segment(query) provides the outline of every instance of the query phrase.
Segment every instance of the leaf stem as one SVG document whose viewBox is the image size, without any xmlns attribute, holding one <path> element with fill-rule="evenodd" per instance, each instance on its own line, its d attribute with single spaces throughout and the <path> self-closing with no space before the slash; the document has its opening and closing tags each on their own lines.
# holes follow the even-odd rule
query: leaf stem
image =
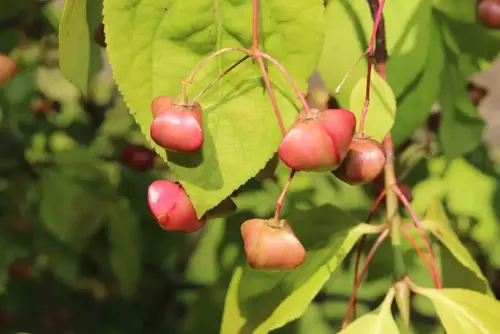
<svg viewBox="0 0 500 334">
<path fill-rule="evenodd" d="M 276 209 L 274 217 L 277 220 L 279 220 L 282 206 L 285 197 L 287 192 L 288 192 L 290 185 L 296 172 L 295 170 L 292 170 L 286 183 L 281 194 L 278 199 L 276 203 Z"/>
<path fill-rule="evenodd" d="M 288 81 L 292 87 L 296 95 L 301 102 L 304 109 L 307 114 L 310 114 L 311 112 L 310 108 L 305 98 L 304 94 L 301 93 L 292 77 L 290 75 L 286 70 L 283 65 L 282 65 L 275 59 L 271 56 L 266 53 L 259 50 L 256 53 L 257 58 L 261 57 L 264 58 L 272 63 L 281 71 Z"/>
<path fill-rule="evenodd" d="M 181 82 L 182 87 L 181 94 L 181 98 L 183 103 L 188 104 L 188 99 L 186 89 L 187 89 L 187 85 L 192 83 L 195 77 L 210 61 L 224 53 L 232 51 L 236 51 L 241 52 L 248 56 L 252 56 L 252 52 L 249 50 L 241 48 L 230 47 L 224 48 L 216 51 L 202 61 L 191 73 L 186 79 Z"/>
<path fill-rule="evenodd" d="M 198 101 L 211 87 L 226 75 L 239 65 L 250 57 L 249 55 L 245 55 L 245 56 L 225 70 L 200 92 L 192 101 L 192 103 L 194 103 Z"/>
<path fill-rule="evenodd" d="M 442 287 L 438 269 L 436 262 L 430 243 L 429 239 L 426 234 L 413 208 L 406 197 L 401 191 L 398 186 L 394 184 L 392 187 L 394 192 L 401 201 L 406 208 L 419 232 L 423 240 L 431 262 L 432 274 L 435 280 L 436 288 L 439 289 Z"/>
<path fill-rule="evenodd" d="M 379 236 L 372 247 L 367 256 L 355 285 L 354 289 L 351 295 L 346 312 L 343 323 L 342 328 L 343 329 L 348 326 L 350 313 L 353 308 L 355 300 L 356 300 L 357 292 L 366 273 L 376 251 L 382 243 L 387 237 L 389 233 L 389 229 L 385 229 Z"/>
<path fill-rule="evenodd" d="M 285 136 L 286 132 L 281 116 L 274 92 L 264 63 L 262 58 L 258 56 L 257 57 L 256 59 L 258 63 L 261 70 L 262 74 L 266 87 L 269 97 L 273 106 L 274 113 L 283 136 Z"/>
<path fill-rule="evenodd" d="M 416 241 L 407 230 L 403 225 L 401 229 L 401 230 L 416 251 L 422 262 L 426 268 L 428 272 L 436 287 L 439 285 L 439 278 L 434 275 L 434 272 L 427 258 L 422 250 L 419 246 Z"/>
</svg>

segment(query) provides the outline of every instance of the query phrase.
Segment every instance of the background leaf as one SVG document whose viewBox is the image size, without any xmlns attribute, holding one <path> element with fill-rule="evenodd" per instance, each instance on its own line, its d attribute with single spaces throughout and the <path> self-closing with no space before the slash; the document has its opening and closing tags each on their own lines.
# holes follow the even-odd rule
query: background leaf
<svg viewBox="0 0 500 334">
<path fill-rule="evenodd" d="M 407 138 L 420 126 L 424 123 L 428 116 L 434 103 L 437 101 L 440 90 L 440 79 L 443 73 L 445 56 L 438 25 L 436 21 L 431 19 L 427 28 L 430 40 L 428 47 L 432 52 L 428 53 L 424 70 L 419 75 L 415 77 L 413 82 L 398 96 L 397 103 L 397 112 L 391 132 L 395 146 L 400 144 Z M 388 72 L 388 79 L 392 75 Z"/>
<path fill-rule="evenodd" d="M 134 294 L 140 281 L 141 267 L 141 235 L 139 227 L 139 222 L 133 211 L 131 210 L 127 200 L 123 198 L 116 203 L 115 207 L 111 212 L 109 218 L 108 232 L 111 246 L 111 265 L 118 281 L 121 290 L 124 296 L 129 297 Z"/>
<path fill-rule="evenodd" d="M 75 250 L 81 249 L 89 237 L 99 229 L 104 218 L 106 202 L 103 203 L 97 196 L 95 192 L 91 192 L 89 186 L 84 186 L 81 182 L 66 175 L 66 177 L 62 176 L 60 171 L 48 170 L 42 174 L 41 184 L 42 200 L 40 207 L 40 213 L 43 225 L 63 242 Z M 75 209 L 81 209 L 86 208 L 85 214 L 76 214 Z"/>
<path fill-rule="evenodd" d="M 149 129 L 152 119 L 150 108 L 152 99 L 160 94 L 177 96 L 180 92 L 180 83 L 200 61 L 218 49 L 226 47 L 249 47 L 251 43 L 251 2 L 237 5 L 227 1 L 215 2 L 207 0 L 185 1 L 160 1 L 153 3 L 117 0 L 107 0 L 104 5 L 104 19 L 106 28 L 107 48 L 116 81 L 142 131 L 149 140 Z M 282 137 L 278 127 L 258 69 L 250 62 L 246 62 L 229 74 L 202 98 L 205 141 L 202 151 L 191 154 L 179 154 L 167 153 L 155 145 L 157 152 L 166 159 L 185 188 L 200 216 L 220 202 L 259 171 L 275 152 Z M 261 36 L 264 50 L 276 58 L 285 66 L 302 90 L 306 91 L 306 81 L 313 71 L 322 45 L 323 2 L 319 0 L 299 1 L 270 0 L 261 2 L 262 7 Z M 268 72 L 275 86 L 279 105 L 286 124 L 290 124 L 296 115 L 296 99 L 275 67 L 271 66 Z M 222 56 L 205 67 L 187 92 L 192 98 L 216 76 L 242 56 L 231 52 Z M 258 127 L 247 126 L 259 123 Z"/>
<path fill-rule="evenodd" d="M 73 0 L 68 0 L 64 2 L 64 9 L 59 28 L 59 47 L 60 67 L 63 75 L 83 92 L 87 94 L 92 77 L 101 68 L 100 46 L 93 40 L 94 32 L 102 21 L 101 12 L 102 8 L 101 1 Z"/>
<path fill-rule="evenodd" d="M 431 231 L 435 237 L 441 241 L 441 242 L 460 263 L 476 276 L 475 278 L 480 280 L 482 283 L 476 282 L 468 275 L 464 274 L 452 278 L 456 280 L 461 279 L 471 285 L 469 288 L 475 286 L 479 286 L 479 292 L 492 294 L 487 280 L 480 268 L 468 251 L 464 246 L 451 227 L 441 203 L 437 201 L 433 201 L 428 209 L 425 219 L 422 223 L 423 227 Z M 449 287 L 457 287 L 446 284 L 445 276 L 457 276 L 457 272 L 452 272 L 446 268 L 446 263 L 443 263 L 444 267 L 442 271 L 444 286 Z M 446 259 L 442 259 L 442 261 L 446 261 Z"/>
</svg>

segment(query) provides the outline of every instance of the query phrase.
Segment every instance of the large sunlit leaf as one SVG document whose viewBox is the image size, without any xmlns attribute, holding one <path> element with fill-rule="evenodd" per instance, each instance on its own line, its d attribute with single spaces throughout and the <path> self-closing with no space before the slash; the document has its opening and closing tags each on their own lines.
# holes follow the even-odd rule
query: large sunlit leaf
<svg viewBox="0 0 500 334">
<path fill-rule="evenodd" d="M 400 332 L 396 323 L 392 315 L 391 308 L 395 295 L 395 291 L 392 287 L 388 292 L 383 302 L 378 309 L 359 318 L 345 329 L 340 332 L 340 334 L 357 334 L 361 333 L 368 334 L 399 334 Z"/>
<path fill-rule="evenodd" d="M 218 49 L 229 47 L 251 47 L 252 7 L 250 1 L 240 2 L 204 0 L 151 1 L 119 0 L 107 0 L 104 4 L 104 20 L 106 28 L 107 48 L 115 79 L 132 113 L 145 135 L 150 141 L 149 130 L 152 120 L 150 108 L 152 99 L 159 95 L 179 96 L 181 89 L 180 84 L 201 61 Z M 201 152 L 189 154 L 173 154 L 154 146 L 160 155 L 168 161 L 189 195 L 199 216 L 220 202 L 259 171 L 275 152 L 282 137 L 258 69 L 251 61 L 247 61 L 231 72 L 202 97 L 203 115 L 205 141 Z M 307 87 L 307 80 L 314 70 L 321 50 L 324 6 L 322 0 L 268 0 L 260 2 L 260 36 L 263 49 L 283 64 L 304 93 Z M 206 65 L 188 89 L 187 93 L 191 99 L 219 74 L 241 58 L 242 54 L 234 52 L 225 54 Z M 296 116 L 297 99 L 275 66 L 269 65 L 269 73 L 276 90 L 277 99 L 285 124 L 290 124 Z"/>
<path fill-rule="evenodd" d="M 440 289 L 442 290 L 417 288 L 416 292 L 430 299 L 434 305 L 441 321 L 447 333 L 482 334 L 497 333 L 500 320 L 500 303 L 492 297 L 473 291 L 462 289 Z"/>
<path fill-rule="evenodd" d="M 87 94 L 92 76 L 101 68 L 100 46 L 93 39 L 94 32 L 102 20 L 101 11 L 101 1 L 88 0 L 66 0 L 64 3 L 64 9 L 59 28 L 59 48 L 60 66 L 62 74 L 71 82 L 86 94 Z"/>
<path fill-rule="evenodd" d="M 233 276 L 226 298 L 222 327 L 221 333 L 267 333 L 272 330 L 278 328 L 302 315 L 307 308 L 309 304 L 361 235 L 372 231 L 376 227 L 363 224 L 359 225 L 349 216 L 342 211 L 330 205 L 324 205 L 310 210 L 298 210 L 290 213 L 289 222 L 308 252 L 306 261 L 298 268 L 292 271 L 278 272 L 270 272 L 251 269 L 248 265 L 237 268 Z"/>
<path fill-rule="evenodd" d="M 443 284 L 447 287 L 465 287 L 478 289 L 479 292 L 486 292 L 491 293 L 488 282 L 486 278 L 470 253 L 457 236 L 451 227 L 442 205 L 439 201 L 433 201 L 429 207 L 424 221 L 422 223 L 424 228 L 430 230 L 433 234 L 464 267 L 468 269 L 468 272 L 462 270 L 460 275 L 456 269 L 452 271 L 450 267 L 451 263 L 450 259 L 442 258 L 442 266 Z M 449 264 L 444 262 L 448 260 Z"/>
</svg>

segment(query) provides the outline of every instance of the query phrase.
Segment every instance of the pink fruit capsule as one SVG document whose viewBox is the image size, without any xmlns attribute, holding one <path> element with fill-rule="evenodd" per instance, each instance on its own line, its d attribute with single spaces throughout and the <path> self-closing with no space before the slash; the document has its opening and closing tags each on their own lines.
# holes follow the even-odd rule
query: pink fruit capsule
<svg viewBox="0 0 500 334">
<path fill-rule="evenodd" d="M 312 171 L 329 171 L 337 169 L 342 162 L 347 153 L 355 131 L 356 123 L 355 115 L 351 112 L 343 109 L 330 109 L 322 112 L 316 109 L 312 109 L 310 114 L 302 112 L 297 120 L 287 133 L 278 150 L 278 154 L 283 163 L 293 170 Z"/>
<path fill-rule="evenodd" d="M 156 218 L 160 226 L 169 231 L 179 231 L 188 233 L 193 232 L 201 228 L 206 222 L 205 218 L 198 219 L 194 208 L 184 189 L 180 184 L 164 180 L 156 180 L 148 187 L 148 204 L 152 213 Z"/>
<path fill-rule="evenodd" d="M 204 141 L 202 121 L 202 111 L 201 106 L 197 103 L 188 106 L 186 105 L 173 104 L 163 109 L 160 105 L 168 106 L 168 100 L 163 97 L 165 101 L 158 100 L 156 106 L 154 101 L 152 105 L 152 110 L 154 117 L 150 130 L 150 135 L 155 142 L 162 147 L 168 150 L 176 152 L 193 152 L 200 149 Z"/>
</svg>

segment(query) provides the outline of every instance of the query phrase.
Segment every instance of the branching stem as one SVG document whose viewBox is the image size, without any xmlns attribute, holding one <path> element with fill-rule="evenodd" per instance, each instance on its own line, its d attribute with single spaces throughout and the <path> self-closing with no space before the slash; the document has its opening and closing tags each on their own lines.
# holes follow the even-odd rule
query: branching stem
<svg viewBox="0 0 500 334">
<path fill-rule="evenodd" d="M 413 208 L 406 197 L 401 191 L 397 185 L 393 185 L 393 190 L 394 192 L 406 208 L 419 232 L 423 240 L 430 259 L 433 279 L 438 289 L 442 287 L 438 269 L 437 265 L 430 243 L 429 239 L 426 234 L 419 220 L 417 215 L 413 209 Z"/>
<path fill-rule="evenodd" d="M 403 225 L 402 227 L 402 231 L 405 236 L 412 245 L 415 250 L 429 273 L 430 276 L 433 281 L 435 286 L 438 287 L 439 285 L 439 278 L 434 275 L 434 272 L 427 258 L 422 250 L 419 246 L 416 241 L 407 230 Z"/>
<path fill-rule="evenodd" d="M 304 94 L 301 93 L 292 77 L 290 75 L 286 70 L 283 65 L 282 65 L 275 59 L 271 56 L 261 51 L 257 51 L 257 52 L 256 56 L 264 58 L 272 63 L 281 71 L 288 81 L 292 87 L 296 95 L 301 102 L 304 109 L 307 114 L 310 114 L 311 112 L 310 108 L 305 98 Z"/>
<path fill-rule="evenodd" d="M 187 85 L 191 84 L 198 73 L 211 61 L 224 53 L 234 51 L 241 52 L 248 56 L 252 56 L 252 52 L 249 50 L 241 48 L 230 47 L 224 48 L 217 51 L 213 53 L 202 61 L 191 73 L 186 79 L 181 82 L 182 86 L 181 96 L 182 102 L 186 104 L 188 103 L 188 99 L 186 89 L 187 91 Z"/>
<path fill-rule="evenodd" d="M 249 55 L 245 55 L 245 56 L 221 73 L 208 85 L 192 100 L 192 103 L 196 102 L 216 83 L 235 68 L 238 66 L 250 57 Z"/>
<path fill-rule="evenodd" d="M 385 229 L 379 236 L 372 247 L 367 256 L 362 268 L 359 276 L 356 281 L 353 292 L 349 301 L 346 313 L 344 319 L 342 329 L 348 326 L 349 321 L 349 317 L 354 305 L 359 287 L 366 273 L 376 251 L 382 243 L 387 237 L 389 233 L 389 229 Z"/>
</svg>

